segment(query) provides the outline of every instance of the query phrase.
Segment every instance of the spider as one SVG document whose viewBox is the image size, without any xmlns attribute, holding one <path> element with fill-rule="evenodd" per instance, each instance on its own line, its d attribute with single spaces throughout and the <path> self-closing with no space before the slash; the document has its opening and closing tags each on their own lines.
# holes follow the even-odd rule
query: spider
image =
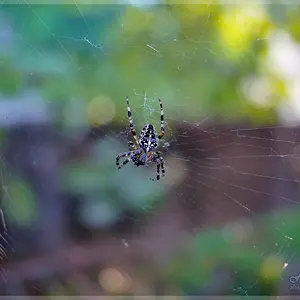
<svg viewBox="0 0 300 300">
<path fill-rule="evenodd" d="M 158 146 L 158 140 L 164 136 L 164 116 L 162 103 L 160 99 L 159 100 L 161 114 L 161 131 L 158 136 L 155 129 L 152 124 L 146 124 L 141 131 L 138 139 L 133 123 L 132 114 L 130 109 L 128 97 L 126 97 L 127 109 L 128 117 L 129 121 L 130 129 L 135 141 L 136 145 L 130 140 L 128 143 L 129 152 L 125 152 L 121 153 L 116 156 L 116 166 L 120 169 L 126 164 L 131 161 L 138 167 L 139 166 L 148 165 L 148 163 L 153 163 L 153 162 L 157 164 L 157 172 L 156 179 L 160 181 L 160 168 L 161 170 L 162 176 L 165 176 L 164 160 L 160 151 L 154 151 Z M 119 161 L 123 157 L 126 159 L 120 165 Z"/>
</svg>

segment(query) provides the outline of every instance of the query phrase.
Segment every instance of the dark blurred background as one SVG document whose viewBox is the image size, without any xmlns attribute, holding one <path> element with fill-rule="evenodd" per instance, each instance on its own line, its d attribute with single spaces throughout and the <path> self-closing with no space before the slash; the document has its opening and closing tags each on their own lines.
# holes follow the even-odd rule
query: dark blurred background
<svg viewBox="0 0 300 300">
<path fill-rule="evenodd" d="M 299 183 L 300 57 L 300 5 L 257 4 L 175 4 L 171 1 L 147 2 L 140 1 L 116 5 L 83 3 L 40 5 L 30 2 L 0 5 L 0 153 L 1 202 L 5 223 L 1 222 L 1 283 L 1 295 L 235 295 L 296 295 L 300 293 Z M 158 97 L 163 101 L 166 124 L 166 133 L 160 145 L 166 162 L 166 176 L 159 181 L 148 180 L 156 174 L 156 165 L 137 168 L 130 163 L 118 171 L 115 164 L 116 155 L 127 150 L 127 141 L 132 139 L 128 124 L 125 98 L 128 94 L 137 132 L 149 121 L 159 130 L 160 122 Z"/>
</svg>

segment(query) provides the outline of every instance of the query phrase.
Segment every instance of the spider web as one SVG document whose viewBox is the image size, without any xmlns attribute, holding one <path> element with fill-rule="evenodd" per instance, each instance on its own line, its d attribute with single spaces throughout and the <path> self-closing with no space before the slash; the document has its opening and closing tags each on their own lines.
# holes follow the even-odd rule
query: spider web
<svg viewBox="0 0 300 300">
<path fill-rule="evenodd" d="M 165 192 L 165 202 L 171 199 L 186 209 L 187 219 L 184 226 L 177 230 L 178 235 L 192 236 L 211 226 L 220 226 L 225 237 L 239 239 L 239 237 L 252 236 L 247 241 L 249 247 L 255 248 L 266 261 L 276 254 L 282 261 L 283 277 L 290 265 L 298 263 L 294 246 L 298 239 L 296 235 L 287 235 L 283 221 L 274 227 L 275 237 L 272 243 L 263 246 L 257 241 L 267 237 L 257 234 L 256 219 L 265 214 L 274 215 L 278 212 L 284 212 L 297 209 L 299 201 L 298 129 L 299 121 L 295 99 L 297 94 L 296 88 L 292 86 L 292 95 L 289 104 L 279 105 L 277 110 L 282 124 L 274 123 L 274 119 L 267 119 L 263 125 L 250 127 L 248 119 L 219 116 L 220 112 L 215 110 L 211 115 L 205 112 L 200 119 L 196 106 L 194 115 L 189 103 L 190 95 L 184 95 L 184 100 L 170 108 L 171 101 L 156 93 L 131 86 L 128 91 L 133 117 L 138 133 L 145 123 L 153 123 L 158 131 L 160 127 L 158 98 L 162 98 L 164 106 L 166 134 L 161 144 L 166 162 L 166 176 L 159 182 L 147 183 L 149 190 L 157 190 L 157 194 Z M 46 15 L 40 12 L 39 8 L 24 1 L 43 34 L 52 36 L 58 53 L 64 56 L 67 64 L 76 65 L 76 58 L 72 48 L 82 47 L 83 51 L 91 51 L 93 56 L 100 59 L 109 55 L 109 51 L 116 46 L 99 43 L 94 33 L 95 22 L 89 19 L 91 8 L 87 9 L 75 4 L 74 15 L 82 21 L 80 27 L 73 31 L 67 30 L 67 35 L 48 27 Z M 292 59 L 290 64 L 279 60 L 277 66 L 288 80 L 297 75 L 295 69 L 300 58 L 288 36 L 279 34 L 279 38 L 267 38 L 271 56 L 275 59 L 280 51 L 282 44 L 288 45 Z M 129 130 L 124 96 L 124 104 L 122 115 L 118 110 L 118 120 L 123 128 L 117 132 L 110 127 L 106 137 L 114 148 L 104 157 L 114 161 L 116 153 L 127 151 L 126 141 L 132 138 Z M 255 101 L 262 106 L 269 101 L 270 91 L 261 81 L 254 81 L 247 77 L 239 93 L 248 94 L 249 101 Z M 215 42 L 202 38 L 210 23 L 211 15 L 208 11 L 205 24 L 200 33 L 201 44 L 195 43 L 195 50 L 205 54 L 212 60 L 224 60 L 227 54 L 215 54 Z M 143 175 L 145 182 L 155 171 L 155 165 L 144 169 L 126 165 L 120 172 L 122 180 L 132 187 L 134 193 L 134 180 Z M 22 30 L 24 23 L 13 26 L 8 22 L 5 27 L 12 31 L 32 57 L 47 58 L 48 54 L 34 45 L 23 36 Z M 102 205 L 97 209 L 93 206 L 84 212 L 82 219 L 86 220 L 94 209 L 95 214 L 87 222 L 90 227 L 110 224 L 107 218 L 99 222 L 99 214 L 114 214 L 109 208 Z M 65 133 L 79 141 L 87 134 L 89 129 L 83 117 L 79 115 L 73 118 L 69 115 L 75 125 Z M 260 282 L 251 279 L 249 284 L 245 284 L 232 288 L 231 292 L 248 296 Z M 157 217 L 161 216 L 167 219 L 168 211 L 161 211 L 155 205 L 141 202 L 140 209 L 145 212 L 149 211 Z M 161 60 L 167 59 L 162 52 L 153 45 L 147 43 L 144 48 L 148 55 L 157 57 Z M 191 58 L 188 54 L 178 52 L 178 68 L 190 64 Z M 82 72 L 93 71 L 93 66 L 87 62 L 74 71 L 75 76 Z M 171 33 L 165 32 L 165 44 L 175 43 Z M 250 52 L 246 52 L 249 64 L 255 61 Z M 172 98 L 178 91 L 176 86 L 168 98 Z M 294 266 L 288 275 L 298 275 Z M 32 61 L 23 67 L 31 70 Z M 162 232 L 158 239 L 168 239 Z M 266 42 L 264 38 L 257 39 L 257 43 Z M 188 119 L 182 111 L 188 111 L 190 115 Z M 232 270 L 237 278 L 240 271 Z M 130 242 L 121 240 L 130 248 Z M 217 277 L 212 284 L 216 284 L 215 280 L 224 280 Z M 140 47 L 133 44 L 126 47 Z M 289 284 L 286 278 L 283 284 Z M 126 51 L 125 47 L 118 52 Z M 57 72 L 53 66 L 53 73 Z"/>
</svg>

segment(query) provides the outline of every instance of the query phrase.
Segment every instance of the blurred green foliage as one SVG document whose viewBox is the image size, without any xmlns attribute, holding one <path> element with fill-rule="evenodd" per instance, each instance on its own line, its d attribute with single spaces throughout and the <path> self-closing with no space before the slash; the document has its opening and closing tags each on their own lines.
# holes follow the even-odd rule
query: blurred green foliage
<svg viewBox="0 0 300 300">
<path fill-rule="evenodd" d="M 300 239 L 297 233 L 300 229 L 299 218 L 299 210 L 294 212 L 280 213 L 269 215 L 257 216 L 252 221 L 253 230 L 246 240 L 239 240 L 238 233 L 234 231 L 234 226 L 230 234 L 230 238 L 224 234 L 224 229 L 209 229 L 198 234 L 178 257 L 178 259 L 173 260 L 166 272 L 166 278 L 184 292 L 196 290 L 199 287 L 204 286 L 210 279 L 215 267 L 222 266 L 226 266 L 232 274 L 234 286 L 228 288 L 228 293 L 242 295 L 246 293 L 250 295 L 276 294 L 276 285 L 282 278 L 285 263 L 299 251 L 300 247 Z"/>
<path fill-rule="evenodd" d="M 145 214 L 151 213 L 156 207 L 157 201 L 162 198 L 164 191 L 164 183 L 158 184 L 148 179 L 156 173 L 152 167 L 148 172 L 141 168 L 137 168 L 132 165 L 126 165 L 127 171 L 121 170 L 116 173 L 115 166 L 115 160 L 110 159 L 121 152 L 123 148 L 117 141 L 109 139 L 105 139 L 94 145 L 92 153 L 88 160 L 80 161 L 63 167 L 62 173 L 63 190 L 70 191 L 75 195 L 82 195 L 85 202 L 81 214 L 82 224 L 96 228 L 114 225 L 124 212 L 135 211 Z M 128 172 L 130 172 L 130 180 L 128 180 Z"/>
<path fill-rule="evenodd" d="M 133 6 L 119 5 L 61 5 L 57 6 L 35 5 L 1 6 L 1 11 L 14 33 L 13 45 L 2 58 L 6 63 L 6 67 L 1 74 L 1 78 L 7 78 L 9 73 L 15 74 L 9 81 L 10 86 L 14 83 L 15 89 L 21 89 L 33 86 L 39 88 L 47 100 L 63 102 L 76 98 L 88 104 L 94 97 L 103 95 L 110 98 L 117 107 L 117 112 L 113 120 L 120 121 L 119 114 L 124 114 L 124 96 L 130 95 L 139 116 L 143 111 L 142 97 L 133 97 L 134 91 L 142 96 L 146 92 L 150 98 L 157 97 L 163 98 L 170 120 L 175 114 L 177 119 L 192 119 L 214 114 L 232 117 L 250 116 L 253 120 L 273 116 L 272 106 L 267 109 L 263 109 L 246 100 L 239 87 L 243 78 L 249 75 L 266 75 L 272 84 L 274 99 L 278 92 L 278 85 L 282 84 L 280 79 L 269 73 L 264 59 L 268 51 L 267 39 L 270 33 L 277 28 L 275 13 L 283 15 L 285 10 L 290 12 L 292 21 L 297 14 L 288 7 L 259 4 L 230 6 L 223 4 L 187 5 L 159 5 L 141 9 Z M 289 26 L 296 36 L 296 23 L 293 21 Z M 40 80 L 29 80 L 34 77 L 40 77 Z M 5 83 L 2 93 L 8 88 Z M 142 124 L 144 120 L 137 120 L 138 124 Z"/>
<path fill-rule="evenodd" d="M 37 218 L 36 209 L 36 201 L 34 192 L 32 188 L 28 182 L 20 178 L 10 177 L 8 181 L 7 186 L 3 186 L 4 191 L 3 204 L 6 213 L 8 218 L 14 223 L 23 228 L 29 228 Z"/>
</svg>

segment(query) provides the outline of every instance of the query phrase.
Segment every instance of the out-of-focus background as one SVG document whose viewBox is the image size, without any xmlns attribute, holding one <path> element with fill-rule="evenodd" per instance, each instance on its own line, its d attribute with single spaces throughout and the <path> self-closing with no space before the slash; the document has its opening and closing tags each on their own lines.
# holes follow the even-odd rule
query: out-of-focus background
<svg viewBox="0 0 300 300">
<path fill-rule="evenodd" d="M 300 294 L 300 283 L 299 161 L 300 77 L 300 7 L 296 5 L 254 4 L 194 4 L 174 5 L 169 1 L 162 5 L 152 1 L 150 5 L 142 2 L 119 5 L 74 4 L 66 5 L 0 4 L 0 154 L 1 202 L 5 223 L 1 224 L 1 294 L 18 295 L 250 295 Z M 160 121 L 159 98 L 163 100 L 166 133 L 159 147 L 166 161 L 166 176 L 159 181 L 148 180 L 156 176 L 156 165 L 137 168 L 130 163 L 117 171 L 115 160 L 116 155 L 127 150 L 127 140 L 133 140 L 129 129 L 125 98 L 128 94 L 137 132 L 147 123 L 153 123 L 159 132 Z"/>
</svg>

